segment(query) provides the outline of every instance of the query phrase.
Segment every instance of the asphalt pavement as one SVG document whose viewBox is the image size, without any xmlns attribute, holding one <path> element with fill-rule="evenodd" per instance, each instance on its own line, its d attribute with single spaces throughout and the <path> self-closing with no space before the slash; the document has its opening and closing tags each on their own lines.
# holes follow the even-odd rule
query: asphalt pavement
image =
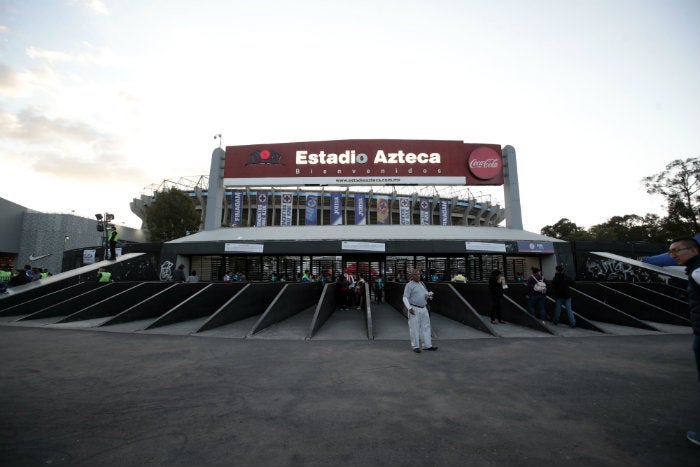
<svg viewBox="0 0 700 467">
<path fill-rule="evenodd" d="M 684 439 L 687 429 L 700 430 L 700 388 L 692 359 L 690 334 L 598 335 L 580 337 L 437 339 L 438 352 L 413 353 L 406 339 L 366 340 L 338 340 L 230 339 L 208 336 L 105 332 L 88 329 L 0 326 L 0 465 L 74 465 L 107 466 L 174 465 L 300 466 L 375 465 L 573 466 L 700 466 L 700 448 Z"/>
</svg>

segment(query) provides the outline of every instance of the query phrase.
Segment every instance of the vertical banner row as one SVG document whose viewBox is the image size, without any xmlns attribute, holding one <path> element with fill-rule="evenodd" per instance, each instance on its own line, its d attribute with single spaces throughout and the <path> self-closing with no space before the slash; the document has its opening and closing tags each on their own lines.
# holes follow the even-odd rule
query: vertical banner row
<svg viewBox="0 0 700 467">
<path fill-rule="evenodd" d="M 231 227 L 239 227 L 243 225 L 243 219 L 245 191 L 232 191 Z M 343 193 L 330 192 L 330 225 L 343 225 Z M 281 226 L 291 226 L 293 222 L 293 207 L 294 193 L 284 191 L 281 195 Z M 306 225 L 318 225 L 318 193 L 306 193 L 306 201 L 305 220 Z M 390 224 L 390 196 L 377 195 L 376 216 L 376 224 L 381 225 Z M 269 201 L 269 192 L 258 192 L 257 196 L 256 227 L 267 226 L 267 212 Z M 366 194 L 356 194 L 354 198 L 355 220 L 355 225 L 364 225 L 368 224 Z M 400 225 L 411 225 L 411 197 L 398 197 Z M 431 225 L 431 207 L 429 198 L 421 197 L 419 201 L 420 225 Z M 440 200 L 438 204 L 440 225 L 449 226 L 451 221 L 449 200 Z"/>
</svg>

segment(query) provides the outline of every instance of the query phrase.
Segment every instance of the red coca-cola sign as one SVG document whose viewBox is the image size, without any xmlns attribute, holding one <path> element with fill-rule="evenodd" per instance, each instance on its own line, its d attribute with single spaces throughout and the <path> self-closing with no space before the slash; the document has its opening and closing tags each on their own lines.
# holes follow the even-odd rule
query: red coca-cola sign
<svg viewBox="0 0 700 467">
<path fill-rule="evenodd" d="M 502 171 L 502 156 L 500 153 L 489 147 L 478 147 L 471 152 L 468 159 L 468 167 L 471 174 L 475 177 L 481 180 L 490 180 L 500 175 Z"/>
</svg>

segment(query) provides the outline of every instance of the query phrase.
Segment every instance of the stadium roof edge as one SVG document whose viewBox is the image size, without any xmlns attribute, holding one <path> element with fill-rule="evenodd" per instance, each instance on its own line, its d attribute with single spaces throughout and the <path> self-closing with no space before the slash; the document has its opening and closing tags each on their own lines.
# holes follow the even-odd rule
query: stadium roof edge
<svg viewBox="0 0 700 467">
<path fill-rule="evenodd" d="M 566 242 L 563 240 L 523 230 L 483 226 L 448 226 L 426 225 L 326 225 L 322 226 L 281 226 L 259 227 L 225 227 L 212 230 L 203 231 L 167 242 L 173 244 L 196 242 L 249 242 L 272 241 L 287 241 L 294 239 L 301 241 L 327 241 L 349 240 L 358 241 L 419 240 L 439 241 L 444 240 L 485 241 L 535 241 Z"/>
</svg>

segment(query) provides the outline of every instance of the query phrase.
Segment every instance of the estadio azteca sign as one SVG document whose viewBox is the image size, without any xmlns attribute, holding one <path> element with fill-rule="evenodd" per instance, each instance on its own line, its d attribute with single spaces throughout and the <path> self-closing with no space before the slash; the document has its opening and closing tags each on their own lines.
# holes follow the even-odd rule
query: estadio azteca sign
<svg viewBox="0 0 700 467">
<path fill-rule="evenodd" d="M 226 146 L 224 172 L 224 185 L 267 185 L 282 186 L 315 185 L 503 185 L 503 170 L 501 146 L 491 144 L 469 144 L 458 141 L 406 140 L 336 140 L 325 141 L 235 146 Z"/>
</svg>

